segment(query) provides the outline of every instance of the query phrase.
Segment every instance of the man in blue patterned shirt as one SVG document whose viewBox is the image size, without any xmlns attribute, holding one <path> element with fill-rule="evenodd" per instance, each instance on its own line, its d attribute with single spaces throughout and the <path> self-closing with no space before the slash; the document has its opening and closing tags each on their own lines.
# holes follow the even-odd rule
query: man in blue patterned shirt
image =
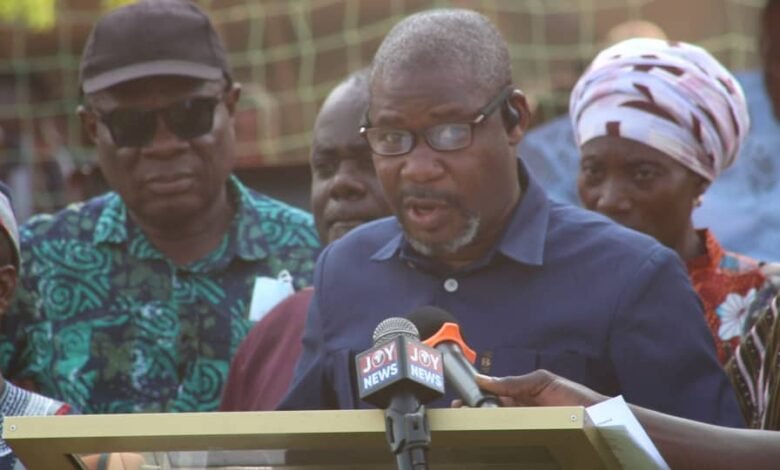
<svg viewBox="0 0 780 470">
<path fill-rule="evenodd" d="M 96 145 L 99 164 L 113 191 L 57 213 L 34 218 L 21 228 L 22 276 L 16 300 L 4 323 L 0 345 L 0 367 L 11 379 L 91 413 L 178 411 L 205 411 L 216 409 L 231 357 L 250 326 L 247 312 L 256 276 L 276 278 L 283 270 L 292 274 L 296 288 L 309 284 L 319 245 L 311 216 L 246 188 L 231 174 L 235 159 L 234 113 L 241 87 L 232 81 L 226 53 L 208 17 L 192 2 L 176 0 L 144 0 L 110 12 L 99 20 L 89 38 L 82 59 L 79 79 L 86 102 L 79 112 L 83 124 Z"/>
</svg>

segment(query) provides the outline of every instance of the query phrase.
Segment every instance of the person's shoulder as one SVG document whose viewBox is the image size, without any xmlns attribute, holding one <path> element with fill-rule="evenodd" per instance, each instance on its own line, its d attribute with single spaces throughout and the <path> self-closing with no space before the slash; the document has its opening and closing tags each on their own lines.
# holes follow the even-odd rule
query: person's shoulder
<svg viewBox="0 0 780 470">
<path fill-rule="evenodd" d="M 313 216 L 308 212 L 304 210 L 277 199 L 271 197 L 248 187 L 244 187 L 245 202 L 250 205 L 251 209 L 259 213 L 264 221 L 276 221 L 290 225 L 313 226 Z"/>
<path fill-rule="evenodd" d="M 382 250 L 387 250 L 394 253 L 398 246 L 389 246 L 391 242 L 402 234 L 401 229 L 395 217 L 390 216 L 365 223 L 351 230 L 347 234 L 325 246 L 320 255 L 318 263 L 329 272 L 340 272 L 344 269 L 351 273 L 359 272 L 361 268 L 373 262 L 374 257 L 381 254 Z"/>
<path fill-rule="evenodd" d="M 307 252 L 319 252 L 320 244 L 314 223 L 313 216 L 308 212 L 263 194 L 245 186 L 236 181 L 235 185 L 240 191 L 240 204 L 237 230 L 242 239 L 262 239 L 268 248 L 275 250 L 280 249 L 303 249 Z"/>
<path fill-rule="evenodd" d="M 351 230 L 342 237 L 330 244 L 328 248 L 331 253 L 341 253 L 350 254 L 364 258 L 366 255 L 370 256 L 402 233 L 396 218 L 391 216 L 365 223 Z"/>
<path fill-rule="evenodd" d="M 236 362 L 240 363 L 239 367 L 253 367 L 257 365 L 257 358 L 261 358 L 272 350 L 278 349 L 280 344 L 286 344 L 290 341 L 299 341 L 303 331 L 307 314 L 314 292 L 313 287 L 306 287 L 289 296 L 272 308 L 270 312 L 254 324 L 238 348 L 236 355 Z"/>
<path fill-rule="evenodd" d="M 771 271 L 775 271 L 778 264 L 776 263 L 766 263 L 747 255 L 727 250 L 723 252 L 723 256 L 720 263 L 720 267 L 738 274 L 753 272 L 762 272 L 763 267 L 768 266 Z"/>
<path fill-rule="evenodd" d="M 308 309 L 315 290 L 311 287 L 307 287 L 296 292 L 285 299 L 272 308 L 268 314 L 253 325 L 244 342 L 252 343 L 260 338 L 271 337 L 277 341 L 286 332 L 292 332 L 294 333 L 302 331 Z"/>
<path fill-rule="evenodd" d="M 605 257 L 623 258 L 627 257 L 633 259 L 644 258 L 660 251 L 668 251 L 655 239 L 647 235 L 621 225 L 600 214 L 586 209 L 563 203 L 551 202 L 549 234 L 551 242 L 566 245 L 572 248 L 578 247 L 583 250 L 598 252 Z"/>
<path fill-rule="evenodd" d="M 288 323 L 291 317 L 304 317 L 314 293 L 313 287 L 306 287 L 292 294 L 279 303 L 269 312 L 267 316 L 259 321 L 255 326 L 263 324 L 269 325 L 276 324 L 284 326 L 283 323 Z"/>
<path fill-rule="evenodd" d="M 91 239 L 98 221 L 106 208 L 112 205 L 121 204 L 121 198 L 114 192 L 109 192 L 85 201 L 72 203 L 55 213 L 38 214 L 33 216 L 19 227 L 21 245 L 33 243 L 37 241 L 61 237 L 71 239 Z"/>
</svg>

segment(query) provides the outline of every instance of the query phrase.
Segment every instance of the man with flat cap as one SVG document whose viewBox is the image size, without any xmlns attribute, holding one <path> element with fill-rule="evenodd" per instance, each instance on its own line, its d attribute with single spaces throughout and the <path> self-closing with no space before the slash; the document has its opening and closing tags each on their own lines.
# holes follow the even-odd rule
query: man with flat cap
<svg viewBox="0 0 780 470">
<path fill-rule="evenodd" d="M 292 280 L 296 288 L 309 284 L 319 245 L 311 216 L 246 188 L 231 174 L 236 158 L 233 120 L 241 87 L 233 81 L 225 50 L 207 15 L 191 2 L 180 0 L 143 0 L 108 13 L 99 20 L 88 39 L 81 62 L 80 83 L 85 99 L 78 113 L 87 132 L 96 144 L 100 168 L 113 191 L 55 214 L 35 217 L 21 228 L 22 276 L 18 296 L 3 326 L 0 365 L 12 380 L 31 384 L 40 392 L 91 413 L 178 411 L 204 411 L 216 409 L 232 355 L 251 325 L 247 316 L 253 285 L 257 276 Z"/>
<path fill-rule="evenodd" d="M 352 408 L 361 406 L 356 394 L 354 355 L 371 347 L 372 329 L 387 316 L 403 316 L 427 304 L 448 310 L 456 317 L 470 346 L 477 352 L 476 368 L 492 375 L 517 375 L 543 367 L 609 395 L 623 394 L 628 401 L 668 413 L 712 423 L 744 426 L 732 387 L 721 368 L 696 295 L 676 254 L 649 237 L 619 226 L 605 218 L 571 206 L 553 203 L 514 154 L 529 119 L 524 96 L 512 83 L 509 51 L 502 37 L 486 17 L 468 10 L 432 10 L 408 17 L 390 31 L 374 57 L 368 111 L 362 131 L 372 149 L 375 168 L 394 217 L 366 224 L 325 248 L 316 267 L 314 292 L 303 338 L 304 349 L 291 387 L 280 408 Z M 448 406 L 451 395 L 433 405 Z"/>
</svg>

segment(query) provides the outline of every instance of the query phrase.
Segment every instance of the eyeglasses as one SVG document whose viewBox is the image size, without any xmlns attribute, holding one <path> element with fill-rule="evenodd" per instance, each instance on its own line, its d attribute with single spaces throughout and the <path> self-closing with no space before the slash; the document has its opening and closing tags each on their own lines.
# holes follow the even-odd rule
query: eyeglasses
<svg viewBox="0 0 780 470">
<path fill-rule="evenodd" d="M 182 140 L 189 140 L 208 133 L 212 128 L 215 108 L 221 99 L 220 97 L 194 97 L 173 103 L 167 106 L 155 109 L 119 108 L 104 115 L 93 110 L 98 117 L 108 128 L 115 145 L 119 147 L 142 147 L 150 142 L 157 130 L 157 116 L 161 115 L 168 129 Z"/>
<path fill-rule="evenodd" d="M 475 126 L 485 121 L 509 96 L 515 90 L 511 85 L 504 88 L 486 105 L 472 121 L 465 123 L 450 123 L 440 124 L 417 132 L 412 130 L 380 127 L 371 127 L 368 121 L 367 111 L 364 119 L 364 123 L 360 129 L 360 133 L 367 141 L 373 153 L 382 156 L 400 156 L 409 153 L 416 146 L 418 134 L 422 134 L 426 142 L 432 149 L 443 152 L 454 151 L 469 147 L 472 142 L 472 137 Z"/>
</svg>

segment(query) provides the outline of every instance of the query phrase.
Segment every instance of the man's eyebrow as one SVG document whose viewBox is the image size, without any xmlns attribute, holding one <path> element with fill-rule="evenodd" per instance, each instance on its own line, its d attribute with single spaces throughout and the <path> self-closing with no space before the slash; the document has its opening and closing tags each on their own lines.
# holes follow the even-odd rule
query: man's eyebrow
<svg viewBox="0 0 780 470">
<path fill-rule="evenodd" d="M 435 108 L 427 113 L 429 117 L 437 121 L 446 122 L 462 121 L 477 116 L 477 109 L 470 113 L 465 110 L 463 106 L 454 104 Z M 376 127 L 391 127 L 404 129 L 404 118 L 401 113 L 393 112 L 385 114 L 377 113 L 378 118 L 375 118 L 370 121 L 370 125 Z"/>
<path fill-rule="evenodd" d="M 452 117 L 458 119 L 465 117 L 469 114 L 465 108 L 460 104 L 450 104 L 441 106 L 435 108 L 430 111 L 430 116 L 435 119 L 444 119 Z M 476 116 L 479 110 L 474 110 L 471 114 Z"/>
<path fill-rule="evenodd" d="M 371 126 L 377 126 L 378 121 L 382 123 L 381 127 L 400 127 L 403 121 L 403 117 L 398 113 L 393 111 L 394 112 L 377 113 L 375 118 L 369 120 Z"/>
</svg>

